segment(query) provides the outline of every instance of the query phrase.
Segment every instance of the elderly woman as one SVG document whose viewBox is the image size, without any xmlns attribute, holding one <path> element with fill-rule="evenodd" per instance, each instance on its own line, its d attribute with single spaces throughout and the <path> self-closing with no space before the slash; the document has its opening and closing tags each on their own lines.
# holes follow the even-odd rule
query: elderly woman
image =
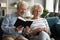
<svg viewBox="0 0 60 40">
<path fill-rule="evenodd" d="M 32 20 L 33 19 L 34 20 L 33 23 L 32 22 L 30 29 L 31 27 L 32 33 L 30 34 L 35 35 L 37 35 L 37 37 L 38 35 L 37 40 L 50 40 L 49 34 L 51 34 L 50 31 L 48 24 L 45 18 L 42 18 L 40 17 L 43 11 L 43 9 L 42 5 L 38 4 L 36 4 L 31 7 L 31 12 L 33 16 Z M 35 33 L 34 34 L 34 32 L 35 32 Z"/>
<path fill-rule="evenodd" d="M 32 37 L 30 38 L 30 40 L 50 40 L 49 34 L 50 35 L 51 33 L 50 33 L 50 30 L 48 24 L 45 18 L 41 18 L 40 16 L 41 16 L 42 12 L 43 12 L 43 8 L 42 5 L 39 4 L 36 4 L 31 7 L 31 13 L 32 13 L 33 17 L 32 19 L 33 20 L 33 23 L 31 25 L 30 28 L 29 27 L 26 27 L 25 31 L 26 30 L 26 32 L 30 32 L 30 34 Z M 30 31 L 31 31 L 31 32 Z M 37 36 L 37 37 L 36 37 Z"/>
</svg>

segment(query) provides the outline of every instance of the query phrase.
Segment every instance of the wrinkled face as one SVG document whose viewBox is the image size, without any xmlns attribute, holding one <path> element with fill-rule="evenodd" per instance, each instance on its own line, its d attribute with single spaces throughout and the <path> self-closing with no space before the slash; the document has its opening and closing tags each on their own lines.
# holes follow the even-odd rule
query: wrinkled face
<svg viewBox="0 0 60 40">
<path fill-rule="evenodd" d="M 23 16 L 23 15 L 26 11 L 26 5 L 20 5 L 17 9 L 18 14 L 22 16 Z"/>
<path fill-rule="evenodd" d="M 35 16 L 40 16 L 41 10 L 41 8 L 36 7 L 34 8 L 33 9 L 32 14 Z"/>
</svg>

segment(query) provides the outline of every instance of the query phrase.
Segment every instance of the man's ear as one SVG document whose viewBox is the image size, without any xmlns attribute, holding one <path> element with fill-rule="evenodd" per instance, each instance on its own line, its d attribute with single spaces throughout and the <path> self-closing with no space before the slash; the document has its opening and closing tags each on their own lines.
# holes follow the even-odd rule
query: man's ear
<svg viewBox="0 0 60 40">
<path fill-rule="evenodd" d="M 17 11 L 19 8 L 20 7 L 17 7 Z"/>
<path fill-rule="evenodd" d="M 17 9 L 18 11 L 18 6 Z"/>
</svg>

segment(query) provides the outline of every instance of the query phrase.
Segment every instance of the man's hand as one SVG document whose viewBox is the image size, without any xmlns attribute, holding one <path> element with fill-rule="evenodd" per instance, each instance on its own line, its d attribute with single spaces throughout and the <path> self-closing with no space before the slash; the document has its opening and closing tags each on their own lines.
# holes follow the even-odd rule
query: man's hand
<svg viewBox="0 0 60 40">
<path fill-rule="evenodd" d="M 25 29 L 24 27 L 24 31 L 28 33 L 30 32 L 30 27 L 28 26 L 27 25 Z"/>
<path fill-rule="evenodd" d="M 19 26 L 14 29 L 17 31 L 19 31 L 23 29 L 22 25 Z"/>
</svg>

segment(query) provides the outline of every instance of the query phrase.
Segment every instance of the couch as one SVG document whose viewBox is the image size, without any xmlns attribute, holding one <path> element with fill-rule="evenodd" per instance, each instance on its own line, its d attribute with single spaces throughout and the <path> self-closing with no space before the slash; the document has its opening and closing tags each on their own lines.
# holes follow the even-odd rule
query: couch
<svg viewBox="0 0 60 40">
<path fill-rule="evenodd" d="M 2 20 L 3 22 L 4 17 L 0 17 L 0 40 L 2 39 L 2 36 L 3 32 L 1 28 Z"/>
<path fill-rule="evenodd" d="M 60 40 L 59 36 L 60 38 L 60 19 L 57 17 L 49 17 L 47 18 L 46 18 L 49 26 L 50 28 L 51 33 L 52 33 L 50 37 L 52 38 L 52 37 L 56 39 L 54 40 Z M 3 32 L 1 28 L 2 20 L 3 22 L 4 17 L 0 17 L 0 40 L 2 40 L 2 36 Z"/>
<path fill-rule="evenodd" d="M 60 25 L 60 19 L 57 17 L 49 17 L 47 18 L 46 18 L 48 22 L 48 24 L 50 28 L 50 30 L 52 34 L 51 33 L 51 38 L 55 38 L 55 40 L 60 40 L 59 36 L 60 38 L 59 34 L 60 36 L 60 27 L 59 29 Z"/>
</svg>

